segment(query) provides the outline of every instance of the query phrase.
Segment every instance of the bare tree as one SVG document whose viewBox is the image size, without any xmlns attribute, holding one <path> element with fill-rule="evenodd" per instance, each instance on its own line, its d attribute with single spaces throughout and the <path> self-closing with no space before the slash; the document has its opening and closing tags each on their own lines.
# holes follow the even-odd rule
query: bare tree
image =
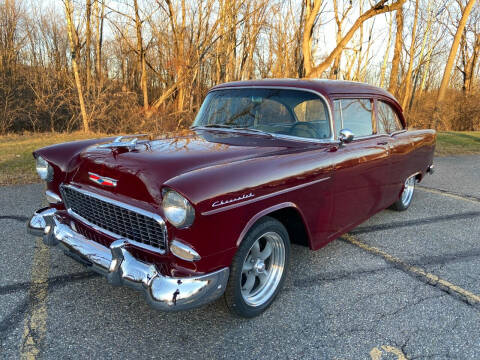
<svg viewBox="0 0 480 360">
<path fill-rule="evenodd" d="M 469 0 L 465 7 L 462 10 L 462 16 L 457 28 L 446 64 L 441 84 L 439 90 L 437 98 L 437 106 L 444 100 L 448 84 L 450 80 L 451 73 L 457 53 L 461 38 L 463 32 L 469 16 L 475 4 L 476 0 Z M 459 4 L 462 8 L 460 1 Z"/>
<path fill-rule="evenodd" d="M 336 40 L 337 46 L 342 39 L 343 29 L 343 24 L 346 19 L 348 14 L 352 8 L 353 5 L 351 1 L 347 3 L 349 4 L 343 10 L 340 16 L 339 13 L 338 0 L 333 0 L 334 14 L 335 21 L 336 25 Z M 334 58 L 333 64 L 330 75 L 330 79 L 338 79 L 338 77 L 340 70 L 341 52 Z"/>
<path fill-rule="evenodd" d="M 390 12 L 390 14 L 388 22 L 388 36 L 386 48 L 383 58 L 383 60 L 380 73 L 380 82 L 379 86 L 382 87 L 384 86 L 385 75 L 389 56 L 391 43 L 392 33 L 393 17 Z"/>
<path fill-rule="evenodd" d="M 393 58 L 391 68 L 390 77 L 388 91 L 392 93 L 396 92 L 398 88 L 398 84 L 399 66 L 401 58 L 401 53 L 403 45 L 403 9 L 401 8 L 396 11 L 396 33 Z"/>
<path fill-rule="evenodd" d="M 405 90 L 402 103 L 402 108 L 405 109 L 407 104 L 410 99 L 412 91 L 412 78 L 414 58 L 415 53 L 416 35 L 418 18 L 419 0 L 415 0 L 415 8 L 411 38 L 411 42 L 408 56 L 409 56 L 408 70 L 405 76 L 404 82 L 404 86 Z"/>
<path fill-rule="evenodd" d="M 138 63 L 139 71 L 141 75 L 140 83 L 143 95 L 143 103 L 144 111 L 147 112 L 149 107 L 148 89 L 147 80 L 147 73 L 145 53 L 145 49 L 143 44 L 142 31 L 142 20 L 140 19 L 138 3 L 137 0 L 133 0 L 134 5 L 135 19 L 135 24 L 137 43 L 137 47 Z"/>
<path fill-rule="evenodd" d="M 70 44 L 71 60 L 74 77 L 77 90 L 83 127 L 84 132 L 89 132 L 89 120 L 86 109 L 84 99 L 82 82 L 80 77 L 79 68 L 77 61 L 79 57 L 80 49 L 80 45 L 78 35 L 73 19 L 73 6 L 70 0 L 64 0 L 65 11 L 67 24 L 67 30 Z"/>
<path fill-rule="evenodd" d="M 375 16 L 380 14 L 397 10 L 401 8 L 405 0 L 397 0 L 387 6 L 387 0 L 380 0 L 368 10 L 360 15 L 348 31 L 330 54 L 318 65 L 314 67 L 305 68 L 307 77 L 319 77 L 331 64 L 334 61 L 335 57 L 342 53 L 343 50 L 360 26 L 367 20 Z M 308 47 L 311 43 L 311 36 L 304 36 L 304 49 Z M 309 16 L 315 18 L 318 13 L 312 12 Z"/>
</svg>

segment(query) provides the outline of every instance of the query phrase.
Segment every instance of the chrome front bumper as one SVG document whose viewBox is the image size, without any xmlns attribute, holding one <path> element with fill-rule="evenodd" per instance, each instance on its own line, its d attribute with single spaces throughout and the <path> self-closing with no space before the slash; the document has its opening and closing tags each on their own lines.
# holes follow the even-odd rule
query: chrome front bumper
<svg viewBox="0 0 480 360">
<path fill-rule="evenodd" d="M 166 276 L 158 272 L 156 266 L 137 260 L 126 248 L 128 241 L 121 239 L 114 241 L 109 248 L 91 240 L 76 232 L 69 226 L 61 222 L 56 215 L 56 210 L 51 208 L 44 208 L 36 211 L 27 224 L 28 233 L 37 236 L 42 236 L 45 244 L 51 246 L 59 244 L 63 247 L 65 251 L 94 270 L 107 278 L 108 282 L 114 285 L 125 285 L 143 292 L 149 304 L 155 308 L 164 311 L 174 311 L 190 309 L 211 302 L 223 294 L 229 275 L 229 268 L 224 268 L 214 272 L 199 276 L 179 278 Z"/>
</svg>

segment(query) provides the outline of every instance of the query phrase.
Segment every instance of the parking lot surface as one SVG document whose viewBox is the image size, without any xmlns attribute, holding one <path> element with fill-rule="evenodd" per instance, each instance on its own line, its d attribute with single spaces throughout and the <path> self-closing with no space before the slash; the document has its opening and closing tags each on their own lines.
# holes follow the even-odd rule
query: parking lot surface
<svg viewBox="0 0 480 360">
<path fill-rule="evenodd" d="M 87 359 L 93 358 L 232 359 L 479 359 L 480 348 L 480 156 L 436 158 L 436 174 L 428 177 L 417 187 L 413 203 L 407 212 L 383 211 L 349 233 L 316 252 L 297 246 L 292 247 L 290 270 L 284 289 L 271 307 L 260 317 L 248 320 L 232 317 L 221 300 L 199 309 L 176 313 L 162 313 L 149 308 L 140 294 L 127 288 L 112 287 L 103 279 L 64 255 L 59 249 L 46 248 L 41 241 L 26 234 L 25 221 L 44 201 L 42 184 L 0 188 L 0 358 Z"/>
</svg>

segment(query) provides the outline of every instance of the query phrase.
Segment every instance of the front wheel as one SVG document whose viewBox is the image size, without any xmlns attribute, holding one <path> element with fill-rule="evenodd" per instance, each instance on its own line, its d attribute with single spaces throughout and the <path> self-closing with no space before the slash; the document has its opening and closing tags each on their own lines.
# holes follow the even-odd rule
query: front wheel
<svg viewBox="0 0 480 360">
<path fill-rule="evenodd" d="M 252 227 L 243 240 L 232 262 L 230 276 L 225 293 L 226 306 L 234 313 L 242 317 L 249 318 L 259 315 L 269 307 L 280 290 L 286 277 L 290 251 L 290 243 L 288 233 L 284 226 L 277 220 L 266 216 Z"/>
<path fill-rule="evenodd" d="M 415 174 L 407 178 L 404 184 L 404 187 L 400 197 L 394 204 L 392 204 L 390 208 L 394 210 L 401 211 L 407 210 L 412 201 L 414 193 L 416 178 Z"/>
</svg>

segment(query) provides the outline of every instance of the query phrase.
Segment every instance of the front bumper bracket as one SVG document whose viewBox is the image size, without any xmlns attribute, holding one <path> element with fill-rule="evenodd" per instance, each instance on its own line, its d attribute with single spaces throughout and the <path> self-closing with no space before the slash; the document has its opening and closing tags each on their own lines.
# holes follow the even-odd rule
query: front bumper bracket
<svg viewBox="0 0 480 360">
<path fill-rule="evenodd" d="M 77 259 L 83 259 L 82 263 L 90 265 L 93 270 L 107 278 L 108 282 L 114 285 L 125 285 L 143 292 L 149 304 L 155 308 L 164 311 L 176 311 L 194 308 L 213 301 L 221 296 L 225 290 L 229 275 L 229 268 L 226 267 L 211 273 L 190 277 L 172 277 L 161 274 L 155 265 L 139 261 L 127 250 L 128 240 L 120 239 L 113 242 L 108 248 L 83 236 L 75 231 L 68 225 L 61 222 L 60 218 L 56 216 L 56 210 L 51 208 L 44 208 L 36 211 L 27 224 L 28 233 L 37 236 L 43 236 L 44 243 L 51 246 L 60 244 L 65 251 Z"/>
</svg>

